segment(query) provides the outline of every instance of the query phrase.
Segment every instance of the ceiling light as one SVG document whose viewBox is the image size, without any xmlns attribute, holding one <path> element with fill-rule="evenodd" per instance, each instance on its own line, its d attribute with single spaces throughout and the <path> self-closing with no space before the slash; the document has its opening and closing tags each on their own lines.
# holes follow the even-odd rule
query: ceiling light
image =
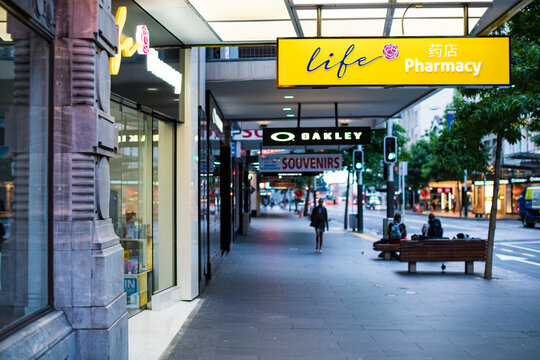
<svg viewBox="0 0 540 360">
<path fill-rule="evenodd" d="M 284 111 L 290 111 L 293 109 L 290 107 L 285 107 L 281 109 Z"/>
<path fill-rule="evenodd" d="M 288 114 L 285 116 L 289 117 L 293 117 L 296 115 L 292 114 Z"/>
<path fill-rule="evenodd" d="M 148 91 L 158 91 L 158 88 L 150 87 L 152 88 L 147 88 Z"/>
<path fill-rule="evenodd" d="M 284 99 L 292 99 L 295 97 L 291 95 L 286 95 L 285 97 L 284 95 Z"/>
</svg>

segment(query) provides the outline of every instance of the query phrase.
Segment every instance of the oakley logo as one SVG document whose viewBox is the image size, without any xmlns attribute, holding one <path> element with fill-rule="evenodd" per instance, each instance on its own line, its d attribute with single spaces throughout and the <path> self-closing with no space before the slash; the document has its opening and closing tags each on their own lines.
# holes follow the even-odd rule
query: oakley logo
<svg viewBox="0 0 540 360">
<path fill-rule="evenodd" d="M 277 142 L 283 142 L 292 141 L 295 139 L 295 135 L 293 133 L 287 132 L 276 132 L 270 136 L 271 139 Z"/>
</svg>

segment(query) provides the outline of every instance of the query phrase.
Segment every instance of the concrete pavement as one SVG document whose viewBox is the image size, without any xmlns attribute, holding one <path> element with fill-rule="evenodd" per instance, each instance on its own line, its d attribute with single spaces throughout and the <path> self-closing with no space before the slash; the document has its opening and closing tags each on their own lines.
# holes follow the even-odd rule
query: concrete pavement
<svg viewBox="0 0 540 360">
<path fill-rule="evenodd" d="M 309 221 L 275 208 L 273 213 L 253 219 L 249 235 L 239 237 L 202 297 L 203 304 L 169 350 L 169 359 L 430 359 L 537 359 L 540 352 L 540 281 L 495 267 L 493 281 L 482 280 L 483 263 L 476 263 L 476 274 L 464 275 L 464 263 L 447 263 L 446 273 L 441 273 L 440 264 L 418 263 L 418 274 L 407 274 L 407 263 L 378 260 L 371 241 L 343 231 L 342 224 L 336 223 L 324 237 L 323 254 L 314 253 L 314 231 L 308 226 Z"/>
</svg>

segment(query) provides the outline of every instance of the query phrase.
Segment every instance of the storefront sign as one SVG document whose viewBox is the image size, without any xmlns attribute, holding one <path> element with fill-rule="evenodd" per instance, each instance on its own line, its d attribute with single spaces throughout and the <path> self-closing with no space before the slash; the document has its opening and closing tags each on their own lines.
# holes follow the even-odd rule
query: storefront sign
<svg viewBox="0 0 540 360">
<path fill-rule="evenodd" d="M 536 176 L 529 176 L 531 177 L 521 178 L 517 178 L 501 179 L 500 178 L 499 183 L 503 185 L 510 184 L 520 184 L 535 183 L 540 182 L 540 177 Z M 494 180 L 477 180 L 472 183 L 476 186 L 483 186 L 484 184 L 490 186 L 494 184 Z"/>
<path fill-rule="evenodd" d="M 137 51 L 138 54 L 148 54 L 150 49 L 149 44 L 149 33 L 148 29 L 146 25 L 138 25 L 136 29 L 136 37 L 137 43 L 143 44 L 142 45 Z"/>
<path fill-rule="evenodd" d="M 276 181 L 274 182 L 270 182 L 270 187 L 273 188 L 292 189 L 296 188 L 297 184 L 293 182 L 280 182 Z"/>
<path fill-rule="evenodd" d="M 150 48 L 147 57 L 147 70 L 153 74 L 167 83 L 174 87 L 174 94 L 180 94 L 182 86 L 182 76 L 181 74 L 159 58 L 158 53 L 154 48 Z"/>
<path fill-rule="evenodd" d="M 371 143 L 371 128 L 367 127 L 343 127 L 341 128 L 276 128 L 263 130 L 263 145 L 267 146 L 314 145 L 350 145 L 367 144 Z"/>
<path fill-rule="evenodd" d="M 287 155 L 271 155 L 259 156 L 259 172 L 315 172 L 339 170 L 342 169 L 342 154 L 289 154 Z"/>
<path fill-rule="evenodd" d="M 233 140 L 237 141 L 240 140 L 262 140 L 263 135 L 263 131 L 261 130 L 243 130 L 238 134 L 233 135 Z"/>
<path fill-rule="evenodd" d="M 242 156 L 241 143 L 237 141 L 232 141 L 231 144 L 231 156 L 234 158 L 239 158 Z"/>
<path fill-rule="evenodd" d="M 510 53 L 508 37 L 463 38 L 452 38 L 447 38 L 278 38 L 277 61 L 278 59 L 277 80 L 277 87 L 308 86 L 360 86 L 383 85 L 510 85 Z"/>
<path fill-rule="evenodd" d="M 213 108 L 212 113 L 212 120 L 213 122 L 219 130 L 219 131 L 223 133 L 223 123 L 221 117 L 218 115 L 217 110 L 216 108 Z"/>
<path fill-rule="evenodd" d="M 122 56 L 127 57 L 131 57 L 143 44 L 134 42 L 133 37 L 126 37 L 123 39 L 121 39 L 123 29 L 125 25 L 127 16 L 127 8 L 124 6 L 122 6 L 117 9 L 115 20 L 115 23 L 118 27 L 118 51 L 116 55 L 110 59 L 110 75 L 117 75 L 119 71 L 121 63 Z"/>
<path fill-rule="evenodd" d="M 125 290 L 127 296 L 130 297 L 128 296 L 134 295 L 138 293 L 138 285 L 137 276 L 135 275 L 128 275 L 124 277 L 124 292 Z"/>
</svg>

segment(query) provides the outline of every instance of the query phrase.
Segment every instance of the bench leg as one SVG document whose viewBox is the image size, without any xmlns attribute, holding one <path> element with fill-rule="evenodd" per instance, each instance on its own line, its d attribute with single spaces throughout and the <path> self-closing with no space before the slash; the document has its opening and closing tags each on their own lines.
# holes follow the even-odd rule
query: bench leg
<svg viewBox="0 0 540 360">
<path fill-rule="evenodd" d="M 391 260 L 391 252 L 389 251 L 384 251 L 384 260 Z"/>
<path fill-rule="evenodd" d="M 470 274 L 474 273 L 474 262 L 472 261 L 468 261 L 470 262 L 465 262 L 465 272 L 466 274 Z"/>
<path fill-rule="evenodd" d="M 416 262 L 409 262 L 408 265 L 408 272 L 411 273 L 416 273 Z"/>
</svg>

